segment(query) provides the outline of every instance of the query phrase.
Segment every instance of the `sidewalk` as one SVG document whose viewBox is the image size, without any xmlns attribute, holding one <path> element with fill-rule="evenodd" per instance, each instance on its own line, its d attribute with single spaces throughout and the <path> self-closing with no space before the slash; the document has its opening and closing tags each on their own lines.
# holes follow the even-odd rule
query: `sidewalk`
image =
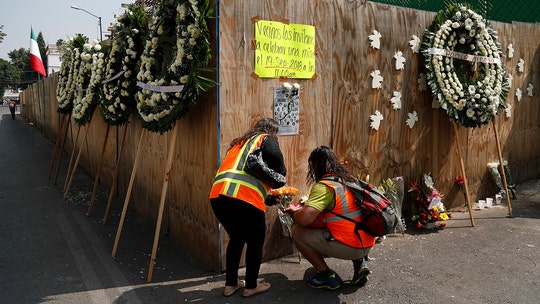
<svg viewBox="0 0 540 304">
<path fill-rule="evenodd" d="M 69 157 L 64 158 L 57 184 L 48 177 L 54 143 L 44 138 L 39 131 L 18 115 L 13 121 L 7 107 L 0 107 L 0 176 L 3 186 L 0 190 L 0 205 L 3 215 L 0 226 L 0 303 L 166 303 L 428 303 L 540 303 L 540 180 L 530 181 L 517 186 L 517 199 L 512 201 L 513 218 L 507 218 L 508 209 L 505 205 L 474 212 L 475 227 L 472 227 L 468 212 L 455 212 L 445 229 L 421 233 L 411 227 L 402 235 L 390 235 L 372 250 L 370 268 L 373 272 L 367 285 L 361 289 L 346 285 L 334 292 L 312 289 L 305 284 L 304 278 L 313 272 L 308 262 L 293 255 L 263 263 L 260 276 L 273 286 L 268 292 L 248 299 L 242 298 L 240 292 L 227 299 L 221 295 L 225 276 L 216 273 L 185 252 L 180 245 L 164 236 L 160 239 L 152 283 L 146 282 L 155 226 L 128 212 L 115 260 L 111 256 L 123 202 L 114 200 L 106 226 L 101 223 L 109 191 L 99 187 L 92 218 L 85 216 L 93 187 L 93 180 L 82 169 L 78 169 L 67 200 L 63 199 L 63 188 Z M 329 264 L 345 280 L 352 278 L 352 262 L 329 259 Z"/>
</svg>

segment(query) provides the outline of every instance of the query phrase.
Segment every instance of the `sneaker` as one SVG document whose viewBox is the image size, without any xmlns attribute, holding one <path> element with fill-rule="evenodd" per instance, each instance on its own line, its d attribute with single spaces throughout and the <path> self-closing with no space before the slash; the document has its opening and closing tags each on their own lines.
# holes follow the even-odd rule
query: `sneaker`
<svg viewBox="0 0 540 304">
<path fill-rule="evenodd" d="M 372 272 L 366 267 L 362 267 L 355 273 L 351 281 L 351 284 L 354 285 L 364 286 L 368 281 L 368 275 Z"/>
<path fill-rule="evenodd" d="M 318 274 L 308 279 L 307 282 L 308 285 L 313 288 L 321 288 L 329 290 L 335 290 L 341 287 L 342 281 L 340 277 L 333 270 L 331 274 L 328 278 L 321 278 Z"/>
</svg>

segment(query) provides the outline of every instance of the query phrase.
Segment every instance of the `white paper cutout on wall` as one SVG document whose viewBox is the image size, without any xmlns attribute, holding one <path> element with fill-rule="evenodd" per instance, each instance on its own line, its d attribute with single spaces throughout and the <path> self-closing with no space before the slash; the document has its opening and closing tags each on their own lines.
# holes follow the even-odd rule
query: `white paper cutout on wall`
<svg viewBox="0 0 540 304">
<path fill-rule="evenodd" d="M 384 119 L 382 114 L 377 110 L 376 109 L 375 114 L 374 114 L 370 116 L 371 124 L 370 122 L 370 127 L 375 130 L 378 130 L 380 125 L 380 122 Z"/>
<path fill-rule="evenodd" d="M 511 118 L 512 105 L 507 103 L 506 106 L 505 110 L 505 114 L 506 118 Z"/>
<path fill-rule="evenodd" d="M 418 83 L 418 89 L 421 91 L 426 91 L 427 89 L 427 81 L 426 74 L 422 73 L 419 74 Z"/>
<path fill-rule="evenodd" d="M 518 64 L 518 72 L 523 73 L 524 69 L 524 63 L 525 65 L 524 59 L 520 58 Z"/>
<path fill-rule="evenodd" d="M 397 51 L 394 55 L 395 61 L 396 59 L 395 66 L 396 70 L 403 70 L 404 68 L 404 64 L 406 61 L 407 60 L 403 57 L 403 53 L 401 51 Z"/>
<path fill-rule="evenodd" d="M 421 42 L 420 44 L 420 39 L 418 36 L 414 35 L 412 35 L 410 42 L 409 40 L 409 44 L 411 47 L 411 51 L 412 49 L 413 53 L 418 53 L 420 48 Z"/>
<path fill-rule="evenodd" d="M 533 96 L 533 92 L 534 88 L 532 84 L 533 83 L 529 83 L 527 89 L 527 94 L 530 98 L 531 97 Z"/>
<path fill-rule="evenodd" d="M 508 79 L 509 88 L 513 87 L 512 86 L 513 80 L 513 76 L 512 74 L 508 74 L 507 80 Z"/>
<path fill-rule="evenodd" d="M 373 34 L 368 36 L 369 40 L 371 41 L 370 46 L 375 49 L 380 49 L 380 39 L 382 36 L 377 30 L 373 30 Z"/>
<path fill-rule="evenodd" d="M 520 102 L 522 98 L 522 90 L 519 88 L 517 88 L 515 92 L 515 96 L 516 96 L 518 101 Z"/>
<path fill-rule="evenodd" d="M 402 95 L 401 92 L 395 91 L 393 92 L 393 96 L 390 101 L 391 101 L 393 108 L 394 109 L 396 110 L 401 109 L 402 105 L 401 100 Z"/>
<path fill-rule="evenodd" d="M 513 46 L 514 45 L 510 44 L 507 46 L 508 56 L 507 54 L 508 58 L 513 58 L 514 50 Z"/>
<path fill-rule="evenodd" d="M 416 111 L 411 112 L 413 113 L 408 113 L 408 119 L 406 120 L 406 124 L 408 125 L 411 130 L 415 124 L 418 120 L 418 115 Z"/>
<path fill-rule="evenodd" d="M 383 78 L 379 70 L 374 70 L 376 71 L 371 72 L 370 76 L 373 78 L 372 83 L 372 88 L 375 89 L 380 89 L 382 86 Z"/>
</svg>

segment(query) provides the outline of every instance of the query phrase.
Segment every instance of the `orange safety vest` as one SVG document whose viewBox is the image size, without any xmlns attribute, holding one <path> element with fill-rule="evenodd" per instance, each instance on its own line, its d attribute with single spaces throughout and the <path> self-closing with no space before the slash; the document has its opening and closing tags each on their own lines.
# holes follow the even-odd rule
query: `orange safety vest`
<svg viewBox="0 0 540 304">
<path fill-rule="evenodd" d="M 248 142 L 243 145 L 236 145 L 229 150 L 216 174 L 210 194 L 209 199 L 216 198 L 220 195 L 231 197 L 244 201 L 265 212 L 267 207 L 264 203 L 265 198 L 271 189 L 261 181 L 243 170 L 244 165 L 248 155 L 257 147 L 261 145 L 264 138 L 268 134 L 263 134 L 251 137 Z"/>
<path fill-rule="evenodd" d="M 329 212 L 324 212 L 324 221 L 326 222 L 326 226 L 334 238 L 344 244 L 356 248 L 367 248 L 371 247 L 375 244 L 376 238 L 370 235 L 363 230 L 359 230 L 360 240 L 355 232 L 355 223 L 349 221 Z M 353 192 L 345 188 L 341 183 L 328 180 L 320 180 L 320 182 L 328 186 L 334 191 L 335 205 L 332 211 L 352 219 L 356 221 L 360 221 L 359 207 L 354 202 L 354 197 Z"/>
</svg>

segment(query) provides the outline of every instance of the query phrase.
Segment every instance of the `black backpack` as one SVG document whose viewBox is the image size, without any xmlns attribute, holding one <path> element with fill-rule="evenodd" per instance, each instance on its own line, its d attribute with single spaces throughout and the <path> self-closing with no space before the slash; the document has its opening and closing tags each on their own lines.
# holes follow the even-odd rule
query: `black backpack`
<svg viewBox="0 0 540 304">
<path fill-rule="evenodd" d="M 358 230 L 362 230 L 375 237 L 383 236 L 387 234 L 393 233 L 398 222 L 397 214 L 390 200 L 385 197 L 383 193 L 373 185 L 361 180 L 355 183 L 349 182 L 342 183 L 339 179 L 339 177 L 327 177 L 323 179 L 339 183 L 343 185 L 352 192 L 355 198 L 355 204 L 360 207 L 360 213 L 361 223 L 350 218 L 331 211 L 330 212 L 340 217 L 355 223 L 355 232 L 359 238 Z"/>
</svg>

